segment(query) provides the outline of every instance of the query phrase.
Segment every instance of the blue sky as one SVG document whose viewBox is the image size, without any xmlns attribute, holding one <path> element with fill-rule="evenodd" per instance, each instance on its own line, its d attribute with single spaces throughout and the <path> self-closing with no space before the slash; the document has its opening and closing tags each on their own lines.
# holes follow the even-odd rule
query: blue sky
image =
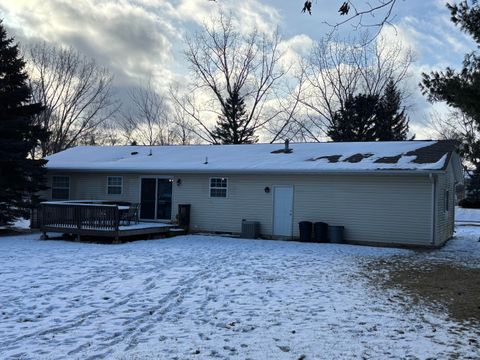
<svg viewBox="0 0 480 360">
<path fill-rule="evenodd" d="M 23 44 L 36 41 L 43 41 L 76 48 L 108 68 L 114 73 L 116 85 L 120 90 L 151 78 L 161 87 L 184 77 L 187 71 L 182 54 L 185 36 L 198 29 L 200 24 L 220 7 L 231 10 L 246 29 L 256 26 L 261 30 L 268 31 L 278 27 L 284 38 L 296 52 L 308 51 L 308 42 L 320 39 L 331 30 L 324 22 L 328 21 L 333 23 L 341 19 L 337 13 L 340 1 L 334 0 L 313 0 L 314 7 L 312 16 L 299 13 L 304 0 L 219 0 L 215 1 L 201 0 L 85 0 L 78 1 L 62 0 L 8 0 L 0 2 L 0 14 L 10 34 Z M 389 36 L 398 37 L 416 53 L 416 62 L 412 65 L 409 86 L 412 93 L 410 114 L 412 130 L 418 134 L 417 138 L 431 137 L 431 132 L 425 128 L 429 114 L 433 108 L 445 113 L 445 107 L 441 105 L 432 106 L 424 100 L 417 86 L 421 72 L 444 68 L 446 66 L 459 67 L 464 54 L 474 48 L 471 40 L 452 25 L 444 2 L 439 0 L 405 0 L 396 2 L 393 22 L 396 30 L 388 32 Z M 353 31 L 348 23 L 341 28 L 343 35 Z M 364 1 L 356 0 L 357 6 L 365 6 Z"/>
</svg>

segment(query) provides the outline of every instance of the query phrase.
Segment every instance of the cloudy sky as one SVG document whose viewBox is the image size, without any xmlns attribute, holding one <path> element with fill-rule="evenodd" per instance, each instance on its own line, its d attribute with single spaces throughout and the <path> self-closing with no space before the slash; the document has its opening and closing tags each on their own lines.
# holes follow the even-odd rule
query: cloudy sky
<svg viewBox="0 0 480 360">
<path fill-rule="evenodd" d="M 159 87 L 167 87 L 170 82 L 181 79 L 189 73 L 182 55 L 185 36 L 198 29 L 200 25 L 221 7 L 232 12 L 246 30 L 255 27 L 266 32 L 278 27 L 288 50 L 295 53 L 306 53 L 313 42 L 325 36 L 331 30 L 324 22 L 335 23 L 342 19 L 336 14 L 341 0 L 313 0 L 314 7 L 312 16 L 299 13 L 304 0 L 77 0 L 1 0 L 0 5 L 0 15 L 10 34 L 23 44 L 38 41 L 43 41 L 73 47 L 110 69 L 115 74 L 115 84 L 119 89 L 138 84 L 153 77 Z M 443 0 L 398 0 L 395 8 L 393 22 L 395 29 L 386 29 L 388 36 L 397 37 L 416 52 L 416 61 L 411 68 L 410 87 L 413 95 L 410 100 L 412 107 L 410 111 L 411 128 L 418 138 L 432 137 L 431 132 L 425 128 L 432 106 L 423 99 L 416 85 L 422 72 L 447 66 L 458 67 L 465 53 L 472 50 L 473 46 L 468 37 L 455 28 L 449 20 L 449 13 Z M 353 30 L 347 23 L 341 30 L 345 34 Z M 436 110 L 445 111 L 441 105 L 435 105 Z M 359 6 L 365 5 L 363 0 L 356 0 Z"/>
</svg>

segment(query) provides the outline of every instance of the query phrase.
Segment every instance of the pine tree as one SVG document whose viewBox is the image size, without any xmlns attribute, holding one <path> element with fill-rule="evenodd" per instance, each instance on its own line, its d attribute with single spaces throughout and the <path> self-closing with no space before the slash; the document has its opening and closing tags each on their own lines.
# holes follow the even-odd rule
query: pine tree
<svg viewBox="0 0 480 360">
<path fill-rule="evenodd" d="M 8 38 L 1 21 L 0 23 L 0 225 L 10 224 L 16 217 L 24 215 L 27 207 L 39 199 L 34 193 L 44 188 L 44 160 L 37 160 L 28 158 L 29 153 L 46 135 L 46 131 L 34 124 L 34 115 L 42 111 L 42 106 L 38 104 L 30 104 L 31 92 L 27 82 L 28 78 L 24 68 L 26 64 L 19 54 L 18 45 L 14 44 L 12 38 Z"/>
<path fill-rule="evenodd" d="M 379 102 L 379 97 L 375 95 L 358 94 L 357 96 L 349 95 L 342 108 L 333 115 L 332 123 L 327 131 L 327 135 L 334 141 L 375 141 L 375 127 L 377 106 Z"/>
<path fill-rule="evenodd" d="M 382 141 L 405 140 L 408 134 L 408 119 L 405 113 L 405 109 L 401 107 L 401 95 L 392 79 L 387 85 L 382 96 L 365 94 L 349 95 L 342 108 L 335 113 L 327 133 L 334 141 Z"/>
<path fill-rule="evenodd" d="M 423 94 L 432 102 L 444 102 L 471 120 L 476 125 L 476 129 L 480 131 L 480 54 L 474 50 L 464 56 L 462 69 L 458 71 L 448 67 L 443 71 L 435 71 L 428 74 L 423 73 L 421 86 Z M 480 46 L 480 5 L 477 0 L 463 1 L 458 4 L 446 4 L 451 14 L 451 21 L 459 27 L 461 31 L 471 36 L 477 45 L 477 51 Z M 475 168 L 468 187 L 467 200 L 480 208 L 480 140 L 475 131 L 463 135 L 461 139 L 463 147 L 460 151 L 465 159 L 469 161 Z"/>
<path fill-rule="evenodd" d="M 465 55 L 461 71 L 456 71 L 448 66 L 445 71 L 438 72 L 436 71 L 429 74 L 422 74 L 423 77 L 421 86 L 424 94 L 427 95 L 430 101 L 444 101 L 450 106 L 454 107 L 473 119 L 480 128 L 480 55 L 475 51 Z M 464 1 L 459 4 L 447 5 L 451 13 L 451 19 L 454 24 L 459 26 L 462 31 L 470 35 L 479 47 L 480 45 L 480 4 L 475 0 Z"/>
<path fill-rule="evenodd" d="M 469 179 L 468 183 L 466 187 L 467 191 L 466 201 L 464 200 L 461 205 L 464 207 L 480 208 L 480 171 L 476 168 L 472 173 Z"/>
<path fill-rule="evenodd" d="M 386 87 L 383 95 L 380 99 L 377 109 L 376 123 L 375 128 L 375 134 L 376 140 L 381 141 L 406 140 L 407 138 L 409 127 L 409 121 L 405 113 L 405 108 L 401 108 L 401 95 L 396 86 L 393 80 L 390 80 Z"/>
<path fill-rule="evenodd" d="M 249 123 L 245 108 L 244 100 L 241 96 L 238 89 L 235 85 L 231 95 L 226 100 L 222 110 L 222 116 L 219 116 L 216 126 L 212 133 L 214 138 L 218 143 L 227 144 L 250 144 L 258 141 L 254 134 L 255 130 Z"/>
</svg>

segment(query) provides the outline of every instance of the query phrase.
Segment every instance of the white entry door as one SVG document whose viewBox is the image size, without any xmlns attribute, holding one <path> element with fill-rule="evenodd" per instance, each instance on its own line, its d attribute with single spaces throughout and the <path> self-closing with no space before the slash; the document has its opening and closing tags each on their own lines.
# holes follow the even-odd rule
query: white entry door
<svg viewBox="0 0 480 360">
<path fill-rule="evenodd" d="M 293 186 L 274 186 L 273 203 L 273 235 L 292 237 L 293 213 Z"/>
</svg>

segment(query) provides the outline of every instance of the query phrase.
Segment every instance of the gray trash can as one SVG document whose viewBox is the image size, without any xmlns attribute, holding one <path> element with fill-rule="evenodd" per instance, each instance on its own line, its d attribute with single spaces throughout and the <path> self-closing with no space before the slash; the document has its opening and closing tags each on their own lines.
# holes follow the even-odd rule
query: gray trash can
<svg viewBox="0 0 480 360">
<path fill-rule="evenodd" d="M 344 226 L 328 226 L 328 237 L 330 242 L 333 243 L 343 243 L 344 241 Z"/>
</svg>

